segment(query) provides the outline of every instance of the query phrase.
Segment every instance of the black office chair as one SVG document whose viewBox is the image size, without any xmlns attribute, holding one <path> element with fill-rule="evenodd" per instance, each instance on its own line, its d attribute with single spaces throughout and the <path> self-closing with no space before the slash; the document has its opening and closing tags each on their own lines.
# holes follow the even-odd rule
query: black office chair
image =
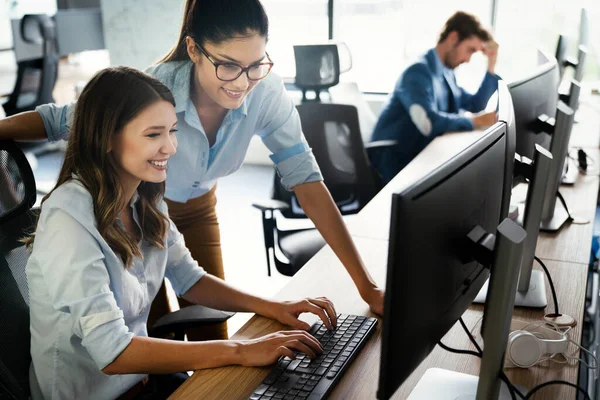
<svg viewBox="0 0 600 400">
<path fill-rule="evenodd" d="M 2 105 L 7 116 L 27 111 L 33 111 L 37 106 L 55 102 L 53 92 L 58 76 L 59 55 L 57 46 L 55 21 L 49 16 L 44 14 L 27 14 L 21 19 L 20 28 L 21 38 L 27 43 L 38 45 L 42 48 L 42 58 L 19 61 L 16 82 L 7 102 Z M 61 149 L 60 143 L 51 143 L 47 141 L 37 141 L 35 142 L 19 142 L 18 145 L 32 155 L 39 156 L 45 153 Z"/>
<path fill-rule="evenodd" d="M 3 106 L 8 117 L 21 112 L 34 110 L 39 105 L 55 102 L 52 93 L 57 80 L 59 59 L 56 37 L 56 27 L 52 18 L 44 14 L 29 14 L 23 16 L 20 26 L 20 32 L 23 40 L 28 43 L 39 45 L 43 48 L 42 58 L 18 62 L 17 79 L 13 90 L 8 100 Z"/>
<path fill-rule="evenodd" d="M 24 154 L 12 141 L 0 141 L 0 219 L 0 250 L 2 254 L 0 261 L 0 320 L 2 324 L 0 331 L 0 398 L 4 398 L 6 392 L 11 399 L 27 399 L 30 393 L 29 387 L 30 345 L 29 322 L 29 292 L 26 277 L 25 268 L 29 255 L 29 251 L 20 240 L 34 230 L 38 211 L 31 209 L 36 200 L 36 187 L 32 171 Z M 183 340 L 185 329 L 223 322 L 234 314 L 211 309 L 201 306 L 193 306 L 161 317 L 150 330 L 150 335 L 154 337 L 166 337 Z"/>
<path fill-rule="evenodd" d="M 324 181 L 342 215 L 354 214 L 360 211 L 382 187 L 382 181 L 370 163 L 368 155 L 379 148 L 394 146 L 398 143 L 391 140 L 363 144 L 356 107 L 349 105 L 309 102 L 297 106 L 306 140 L 311 148 L 323 175 Z M 326 244 L 317 229 L 293 229 L 285 230 L 280 227 L 284 219 L 298 219 L 306 217 L 294 194 L 285 190 L 275 173 L 272 200 L 254 203 L 253 206 L 262 211 L 263 229 L 266 250 L 268 275 L 271 276 L 271 253 L 276 268 L 283 275 L 292 276 Z M 278 253 L 282 253 L 288 261 L 282 259 Z"/>
</svg>

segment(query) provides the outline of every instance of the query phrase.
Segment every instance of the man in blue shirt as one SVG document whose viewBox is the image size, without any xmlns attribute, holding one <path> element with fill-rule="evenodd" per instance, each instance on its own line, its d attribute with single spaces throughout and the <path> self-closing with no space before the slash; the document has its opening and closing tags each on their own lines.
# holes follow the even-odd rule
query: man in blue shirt
<svg viewBox="0 0 600 400">
<path fill-rule="evenodd" d="M 491 95 L 496 91 L 499 78 L 494 72 L 497 56 L 498 46 L 488 31 L 483 28 L 477 18 L 467 13 L 458 11 L 447 21 L 435 48 L 431 49 L 416 62 L 407 68 L 400 77 L 389 101 L 382 111 L 373 133 L 372 140 L 398 140 L 400 145 L 389 148 L 381 149 L 372 162 L 386 183 L 390 180 L 436 137 L 447 132 L 468 131 L 492 125 L 496 120 L 495 112 L 468 117 L 459 114 L 460 109 L 476 113 L 482 111 L 486 106 Z M 480 50 L 488 57 L 488 69 L 479 90 L 473 95 L 457 85 L 453 70 L 461 64 L 469 61 L 472 55 Z"/>
</svg>

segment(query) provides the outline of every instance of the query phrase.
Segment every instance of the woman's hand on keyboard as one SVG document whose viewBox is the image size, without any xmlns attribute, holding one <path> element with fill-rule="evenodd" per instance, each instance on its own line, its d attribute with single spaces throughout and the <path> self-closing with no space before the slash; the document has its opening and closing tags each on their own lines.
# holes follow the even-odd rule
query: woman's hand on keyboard
<svg viewBox="0 0 600 400">
<path fill-rule="evenodd" d="M 321 345 L 313 336 L 304 331 L 298 330 L 292 331 L 282 331 L 273 333 L 256 339 L 239 341 L 239 364 L 245 366 L 261 366 L 273 364 L 282 356 L 286 356 L 292 359 L 295 359 L 294 351 L 305 353 L 311 358 L 315 358 L 319 354 L 323 352 Z"/>
<path fill-rule="evenodd" d="M 316 315 L 320 317 L 324 324 L 329 329 L 334 329 L 337 325 L 337 314 L 333 303 L 328 299 L 324 297 L 319 297 L 315 298 L 308 298 L 298 301 L 285 301 L 276 303 L 273 308 L 271 317 L 277 320 L 283 324 L 288 325 L 296 329 L 309 330 L 311 326 L 298 318 L 300 314 L 308 312 Z"/>
</svg>

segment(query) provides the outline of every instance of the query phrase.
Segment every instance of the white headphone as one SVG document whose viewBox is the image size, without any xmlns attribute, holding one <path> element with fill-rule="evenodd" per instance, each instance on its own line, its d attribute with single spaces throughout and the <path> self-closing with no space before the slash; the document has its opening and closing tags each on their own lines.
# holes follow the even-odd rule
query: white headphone
<svg viewBox="0 0 600 400">
<path fill-rule="evenodd" d="M 597 365 L 597 360 L 590 352 L 568 338 L 567 334 L 571 328 L 565 329 L 550 323 L 544 322 L 528 324 L 517 330 L 510 332 L 506 349 L 506 367 L 513 367 L 528 368 L 540 363 L 549 360 L 560 363 L 567 363 L 571 360 L 576 360 L 582 362 L 590 368 L 594 369 Z M 594 366 L 590 366 L 573 354 L 568 354 L 568 348 L 570 343 L 572 343 L 590 355 L 594 361 Z"/>
<path fill-rule="evenodd" d="M 545 328 L 542 325 L 528 330 L 516 330 L 510 333 L 508 340 L 506 355 L 507 359 L 515 366 L 522 368 L 528 368 L 548 359 L 557 354 L 563 354 L 567 352 L 569 343 L 567 336 L 554 330 Z"/>
</svg>

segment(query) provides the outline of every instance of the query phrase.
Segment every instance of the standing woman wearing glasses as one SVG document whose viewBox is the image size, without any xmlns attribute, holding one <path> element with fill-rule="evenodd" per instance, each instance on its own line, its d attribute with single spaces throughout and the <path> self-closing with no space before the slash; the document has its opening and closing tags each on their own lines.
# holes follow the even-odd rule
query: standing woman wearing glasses
<svg viewBox="0 0 600 400">
<path fill-rule="evenodd" d="M 298 114 L 292 101 L 287 95 L 280 77 L 269 73 L 273 65 L 266 51 L 268 32 L 268 18 L 259 0 L 187 0 L 180 37 L 172 51 L 156 65 L 146 70 L 165 84 L 173 93 L 176 104 L 179 150 L 169 161 L 165 192 L 170 216 L 183 236 L 192 255 L 206 271 L 220 278 L 224 277 L 220 243 L 220 232 L 215 209 L 216 201 L 215 192 L 217 179 L 237 170 L 242 164 L 252 136 L 259 135 L 271 152 L 271 156 L 284 187 L 294 191 L 303 209 L 346 268 L 362 297 L 377 314 L 383 315 L 383 294 L 366 270 L 338 210 L 322 180 L 322 176 L 314 157 L 304 138 Z M 45 138 L 44 131 L 50 140 L 67 139 L 74 106 L 43 105 L 33 111 L 0 121 L 0 138 Z M 193 340 L 227 338 L 226 325 L 216 331 L 188 334 Z M 155 318 L 167 311 L 154 308 Z"/>
</svg>

